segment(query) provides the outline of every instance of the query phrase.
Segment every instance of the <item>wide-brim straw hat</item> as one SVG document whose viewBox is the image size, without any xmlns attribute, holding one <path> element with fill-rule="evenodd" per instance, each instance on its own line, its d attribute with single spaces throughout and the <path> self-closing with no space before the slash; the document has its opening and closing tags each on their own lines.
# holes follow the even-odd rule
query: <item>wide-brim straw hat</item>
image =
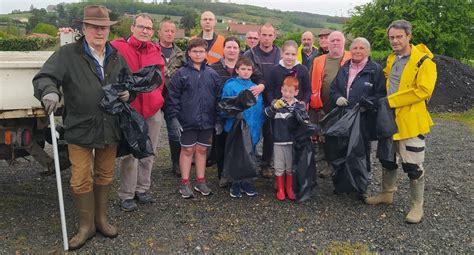
<svg viewBox="0 0 474 255">
<path fill-rule="evenodd" d="M 83 20 L 82 20 L 78 22 L 89 24 L 100 26 L 111 26 L 119 22 L 117 21 L 111 21 L 109 17 L 109 12 L 111 11 L 104 6 L 100 5 L 89 5 L 84 7 L 84 13 Z"/>
</svg>

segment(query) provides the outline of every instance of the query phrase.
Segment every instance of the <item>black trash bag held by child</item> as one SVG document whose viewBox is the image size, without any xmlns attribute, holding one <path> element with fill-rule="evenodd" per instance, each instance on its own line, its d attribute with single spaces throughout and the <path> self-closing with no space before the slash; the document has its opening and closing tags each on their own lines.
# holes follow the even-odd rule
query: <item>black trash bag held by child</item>
<svg viewBox="0 0 474 255">
<path fill-rule="evenodd" d="M 251 139 L 250 131 L 246 122 L 243 118 L 242 113 L 245 110 L 256 104 L 256 97 L 248 90 L 242 90 L 237 97 L 229 98 L 219 102 L 218 106 L 224 115 L 231 116 L 236 115 L 236 118 L 231 129 L 226 138 L 225 149 L 225 157 L 223 171 L 224 176 L 230 181 L 238 181 L 257 177 L 257 171 L 256 162 Z"/>
<path fill-rule="evenodd" d="M 116 83 L 107 85 L 103 87 L 105 94 L 100 103 L 101 109 L 111 114 L 118 115 L 121 129 L 123 137 L 118 146 L 117 153 L 117 157 L 132 154 L 135 158 L 139 159 L 154 155 L 153 147 L 150 139 L 148 135 L 148 127 L 146 122 L 142 115 L 132 108 L 129 103 L 123 102 L 118 98 L 118 93 L 125 90 L 132 92 L 146 93 L 154 90 L 161 84 L 163 80 L 160 68 L 156 65 L 144 67 L 139 72 L 129 75 L 126 68 L 121 70 Z"/>
<path fill-rule="evenodd" d="M 317 133 L 317 126 L 309 123 L 309 117 L 306 111 L 302 111 L 295 107 L 294 114 L 299 124 L 295 132 L 295 137 L 293 143 L 293 162 L 292 166 L 293 172 L 293 190 L 296 196 L 295 200 L 298 202 L 302 202 L 311 198 L 312 191 L 314 187 L 315 171 L 316 173 L 314 157 L 314 147 L 311 141 L 311 136 Z"/>
</svg>

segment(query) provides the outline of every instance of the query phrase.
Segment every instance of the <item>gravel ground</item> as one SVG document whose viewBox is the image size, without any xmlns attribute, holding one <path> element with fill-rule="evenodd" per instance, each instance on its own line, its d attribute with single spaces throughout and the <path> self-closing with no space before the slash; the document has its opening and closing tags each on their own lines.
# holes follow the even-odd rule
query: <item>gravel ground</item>
<svg viewBox="0 0 474 255">
<path fill-rule="evenodd" d="M 403 174 L 399 174 L 399 190 L 392 205 L 372 207 L 364 204 L 349 195 L 333 195 L 331 180 L 321 178 L 313 199 L 303 203 L 277 202 L 272 189 L 274 181 L 260 180 L 256 184 L 260 194 L 253 198 L 246 197 L 236 200 L 229 197 L 228 190 L 217 187 L 216 169 L 208 168 L 208 179 L 214 192 L 210 197 L 199 196 L 190 200 L 182 200 L 177 192 L 176 178 L 170 172 L 169 154 L 166 143 L 161 145 L 154 169 L 152 192 L 157 201 L 154 205 L 140 206 L 138 211 L 130 213 L 121 212 L 116 192 L 111 193 L 112 206 L 109 211 L 112 221 L 120 229 L 120 235 L 113 240 L 97 235 L 79 252 L 97 253 L 262 253 L 367 252 L 392 253 L 474 253 L 473 216 L 473 156 L 474 138 L 467 128 L 457 123 L 439 120 L 428 137 L 426 165 L 427 175 L 424 221 L 417 225 L 406 225 L 403 220 L 409 206 L 408 193 L 408 178 Z M 63 250 L 56 189 L 54 176 L 40 178 L 38 162 L 20 158 L 10 166 L 4 161 L 0 162 L 0 253 L 55 253 Z M 62 173 L 64 187 L 65 205 L 69 237 L 75 232 L 77 217 L 74 212 L 70 188 L 68 184 L 69 170 Z M 376 164 L 372 183 L 369 193 L 374 193 L 380 186 L 380 165 Z M 113 186 L 117 190 L 117 180 Z"/>
</svg>

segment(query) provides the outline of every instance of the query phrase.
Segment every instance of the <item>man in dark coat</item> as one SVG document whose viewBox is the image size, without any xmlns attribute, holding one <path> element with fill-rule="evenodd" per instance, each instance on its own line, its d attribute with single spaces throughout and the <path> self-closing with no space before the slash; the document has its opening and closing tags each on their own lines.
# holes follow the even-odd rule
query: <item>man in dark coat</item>
<svg viewBox="0 0 474 255">
<path fill-rule="evenodd" d="M 63 115 L 65 131 L 65 139 L 68 144 L 69 158 L 71 162 L 71 185 L 76 207 L 79 213 L 79 232 L 68 242 L 71 250 L 79 248 L 98 231 L 104 236 L 113 238 L 118 235 L 116 228 L 108 223 L 106 214 L 108 203 L 108 193 L 111 186 L 114 170 L 117 145 L 121 137 L 118 117 L 107 113 L 99 109 L 99 103 L 104 95 L 103 86 L 116 82 L 120 72 L 124 67 L 129 71 L 126 61 L 107 41 L 111 25 L 118 23 L 109 19 L 109 10 L 103 6 L 93 5 L 84 7 L 83 32 L 84 36 L 76 42 L 63 46 L 52 55 L 45 63 L 40 71 L 33 79 L 35 97 L 41 100 L 49 115 L 58 108 L 60 96 L 64 97 L 65 110 Z M 135 97 L 127 91 L 121 91 L 119 95 L 121 101 L 130 101 Z M 58 89 L 62 86 L 62 92 Z"/>
</svg>

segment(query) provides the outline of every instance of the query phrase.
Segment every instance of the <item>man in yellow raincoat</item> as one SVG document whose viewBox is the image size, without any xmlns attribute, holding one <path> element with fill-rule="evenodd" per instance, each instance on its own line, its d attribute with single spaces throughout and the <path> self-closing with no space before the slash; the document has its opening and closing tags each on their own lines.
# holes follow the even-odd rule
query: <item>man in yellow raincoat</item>
<svg viewBox="0 0 474 255">
<path fill-rule="evenodd" d="M 384 71 L 387 82 L 388 105 L 394 110 L 398 132 L 393 137 L 395 149 L 402 163 L 403 170 L 407 173 L 410 180 L 411 208 L 405 219 L 409 223 L 419 223 L 423 216 L 423 208 L 424 186 L 426 173 L 423 167 L 425 148 L 425 135 L 429 132 L 433 122 L 427 110 L 426 103 L 431 96 L 435 86 L 437 74 L 435 63 L 432 61 L 433 55 L 429 49 L 423 44 L 416 45 L 410 44 L 412 33 L 412 26 L 408 21 L 398 20 L 391 23 L 387 30 L 388 36 L 393 52 L 387 59 L 387 65 Z M 396 164 L 392 167 L 383 166 L 382 181 L 382 192 L 373 197 L 366 198 L 366 204 L 391 204 L 393 200 L 393 194 L 396 189 L 397 169 Z"/>
</svg>

